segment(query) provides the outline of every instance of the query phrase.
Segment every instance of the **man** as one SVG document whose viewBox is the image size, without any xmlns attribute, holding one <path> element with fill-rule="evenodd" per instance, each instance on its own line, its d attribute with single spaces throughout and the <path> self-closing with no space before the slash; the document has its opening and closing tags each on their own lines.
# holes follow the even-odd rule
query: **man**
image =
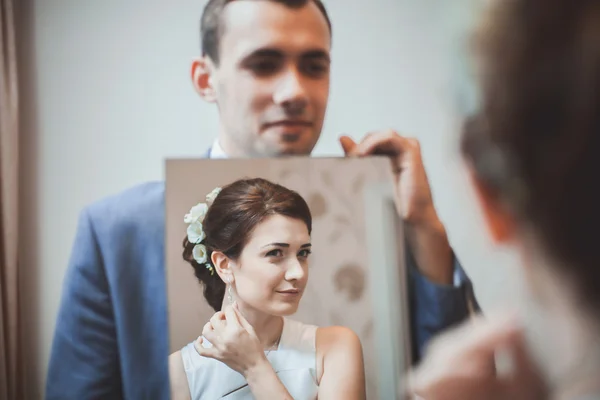
<svg viewBox="0 0 600 400">
<path fill-rule="evenodd" d="M 73 252 L 64 284 L 64 292 L 49 366 L 47 398 L 168 398 L 168 327 L 164 261 L 164 183 L 146 183 L 88 206 L 81 215 Z M 203 56 L 192 63 L 192 79 L 195 87 L 202 99 L 218 104 L 220 119 L 218 137 L 208 154 L 210 158 L 294 155 L 310 155 L 320 135 L 328 100 L 331 26 L 323 5 L 318 1 L 235 0 L 212 0 L 205 8 L 201 23 Z M 389 154 L 397 179 L 398 210 L 406 225 L 407 239 L 413 259 L 411 271 L 411 305 L 415 330 L 415 358 L 432 335 L 464 319 L 468 313 L 466 297 L 472 298 L 468 280 L 455 261 L 444 230 L 434 209 L 417 142 L 387 131 L 370 133 L 358 144 L 347 137 L 340 138 L 345 154 L 355 156 L 382 153 Z M 456 275 L 462 284 L 452 285 Z"/>
</svg>

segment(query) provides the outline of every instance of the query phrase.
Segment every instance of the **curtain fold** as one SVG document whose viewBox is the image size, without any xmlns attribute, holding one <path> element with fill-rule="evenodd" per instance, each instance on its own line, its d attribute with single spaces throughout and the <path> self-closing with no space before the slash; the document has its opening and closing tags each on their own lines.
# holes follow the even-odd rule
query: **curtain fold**
<svg viewBox="0 0 600 400">
<path fill-rule="evenodd" d="M 24 394 L 21 351 L 19 275 L 18 255 L 19 177 L 18 171 L 19 155 L 18 100 L 17 69 L 17 61 L 14 18 L 14 0 L 0 0 L 0 399 L 22 399 Z"/>
</svg>

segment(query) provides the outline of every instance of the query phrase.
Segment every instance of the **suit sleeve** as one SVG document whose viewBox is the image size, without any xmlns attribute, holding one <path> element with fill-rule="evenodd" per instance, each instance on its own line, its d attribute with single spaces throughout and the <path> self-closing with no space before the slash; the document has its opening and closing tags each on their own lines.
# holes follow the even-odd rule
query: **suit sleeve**
<svg viewBox="0 0 600 400">
<path fill-rule="evenodd" d="M 471 314 L 481 312 L 474 294 L 472 283 L 454 254 L 452 254 L 454 266 L 454 285 L 440 285 L 432 282 L 421 274 L 410 251 L 406 245 L 409 299 L 412 347 L 412 357 L 413 363 L 418 363 L 423 355 L 431 339 L 439 333 L 466 320 Z"/>
<path fill-rule="evenodd" d="M 121 390 L 118 352 L 114 319 L 109 288 L 102 257 L 89 213 L 85 210 L 80 215 L 73 249 L 63 284 L 63 291 L 52 345 L 46 385 L 46 399 L 117 399 L 122 397 Z"/>
</svg>

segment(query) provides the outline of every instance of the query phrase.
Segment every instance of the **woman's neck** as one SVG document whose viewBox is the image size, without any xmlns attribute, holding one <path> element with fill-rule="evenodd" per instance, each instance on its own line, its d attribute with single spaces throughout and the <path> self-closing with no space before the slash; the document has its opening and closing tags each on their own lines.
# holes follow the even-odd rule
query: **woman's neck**
<svg viewBox="0 0 600 400">
<path fill-rule="evenodd" d="M 283 317 L 276 316 L 259 311 L 241 301 L 236 300 L 239 310 L 242 315 L 253 328 L 259 340 L 265 349 L 266 350 L 273 350 L 278 346 L 283 330 Z M 223 308 L 226 307 L 224 303 Z"/>
</svg>

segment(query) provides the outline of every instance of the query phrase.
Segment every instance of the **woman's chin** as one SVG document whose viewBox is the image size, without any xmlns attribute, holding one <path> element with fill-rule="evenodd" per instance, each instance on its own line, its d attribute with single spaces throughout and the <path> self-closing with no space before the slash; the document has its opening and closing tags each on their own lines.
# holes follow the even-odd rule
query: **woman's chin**
<svg viewBox="0 0 600 400">
<path fill-rule="evenodd" d="M 292 315 L 296 313 L 298 309 L 298 303 L 282 303 L 284 304 L 278 303 L 280 304 L 273 305 L 273 307 L 271 307 L 271 314 L 279 316 L 287 316 Z"/>
</svg>

